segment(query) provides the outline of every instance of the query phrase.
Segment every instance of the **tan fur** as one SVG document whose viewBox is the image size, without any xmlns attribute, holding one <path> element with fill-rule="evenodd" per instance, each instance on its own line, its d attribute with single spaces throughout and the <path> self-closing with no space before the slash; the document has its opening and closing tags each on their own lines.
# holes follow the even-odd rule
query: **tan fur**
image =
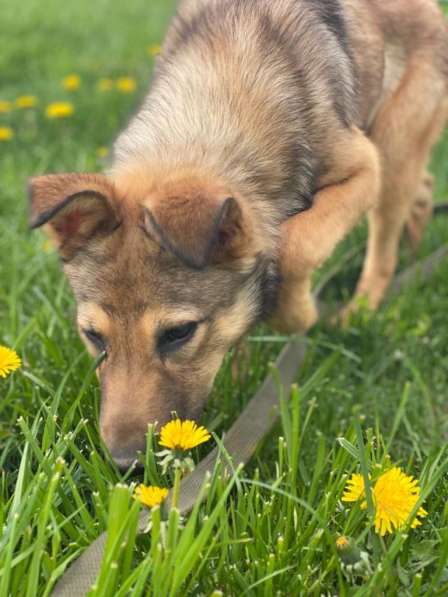
<svg viewBox="0 0 448 597">
<path fill-rule="evenodd" d="M 306 331 L 317 320 L 317 311 L 311 293 L 311 273 L 323 263 L 332 253 L 337 244 L 342 240 L 355 225 L 366 211 L 375 206 L 380 188 L 380 171 L 378 155 L 374 145 L 358 130 L 352 130 L 338 144 L 340 151 L 333 166 L 334 172 L 329 173 L 322 182 L 323 187 L 316 195 L 313 208 L 288 220 L 282 227 L 287 242 L 283 244 L 281 257 L 282 269 L 285 280 L 281 290 L 279 306 L 272 321 L 273 325 L 282 331 L 293 332 Z"/>
<path fill-rule="evenodd" d="M 111 319 L 104 309 L 94 302 L 84 302 L 79 305 L 77 315 L 77 322 L 80 330 L 93 328 L 106 337 L 110 335 L 111 331 Z M 95 353 L 92 347 L 89 347 L 91 352 Z"/>
<path fill-rule="evenodd" d="M 403 228 L 407 222 L 414 249 L 418 246 L 431 213 L 431 200 L 426 181 L 428 177 L 426 170 L 431 149 L 443 130 L 448 115 L 446 107 L 448 47 L 446 28 L 441 19 L 439 11 L 430 0 L 412 0 L 411 2 L 373 3 L 371 7 L 384 28 L 398 34 L 386 42 L 384 81 L 380 99 L 374 106 L 368 120 L 371 124 L 369 136 L 378 149 L 381 162 L 381 172 L 375 165 L 370 173 L 376 173 L 375 178 L 365 177 L 365 184 L 345 193 L 345 208 L 339 212 L 332 199 L 346 183 L 324 191 L 328 196 L 328 209 L 334 208 L 334 214 L 322 213 L 317 199 L 313 208 L 283 224 L 283 236 L 287 241 L 283 248 L 282 270 L 286 281 L 282 289 L 279 309 L 272 321 L 281 329 L 289 331 L 309 329 L 318 316 L 310 292 L 311 286 L 309 279 L 303 272 L 316 267 L 316 251 L 320 261 L 330 256 L 335 245 L 352 227 L 353 223 L 366 208 L 366 191 L 374 208 L 369 217 L 370 229 L 368 251 L 362 275 L 353 301 L 345 311 L 344 317 L 357 308 L 360 297 L 366 297 L 370 308 L 377 308 L 383 298 L 396 267 L 398 247 Z M 354 145 L 346 154 L 349 160 L 357 153 Z M 299 264 L 295 276 L 290 274 L 295 263 Z M 345 178 L 341 169 L 340 181 Z M 346 227 L 341 226 L 341 216 Z"/>
<path fill-rule="evenodd" d="M 167 34 L 150 92 L 141 109 L 115 142 L 113 163 L 107 175 L 66 175 L 38 177 L 31 184 L 32 225 L 46 224 L 65 260 L 64 268 L 77 299 L 80 334 L 94 356 L 104 346 L 108 355 L 99 372 L 102 387 L 101 432 L 117 463 L 128 464 L 138 449 L 144 449 L 144 435 L 148 422 L 165 422 L 175 410 L 179 416 L 197 417 L 202 409 L 224 355 L 258 320 L 268 318 L 281 331 L 306 331 L 318 315 L 311 295 L 311 275 L 365 214 L 370 214 L 368 250 L 353 309 L 362 294 L 375 309 L 384 295 L 395 268 L 399 239 L 405 226 L 415 247 L 420 240 L 431 212 L 431 183 L 427 170 L 430 150 L 444 127 L 447 115 L 448 39 L 446 23 L 433 0 L 183 0 Z M 192 335 L 173 350 L 167 339 L 194 323 Z"/>
<path fill-rule="evenodd" d="M 419 248 L 424 232 L 433 212 L 433 192 L 434 180 L 432 175 L 427 171 L 423 177 L 412 204 L 410 214 L 406 223 L 406 229 L 411 247 L 415 252 Z"/>
</svg>

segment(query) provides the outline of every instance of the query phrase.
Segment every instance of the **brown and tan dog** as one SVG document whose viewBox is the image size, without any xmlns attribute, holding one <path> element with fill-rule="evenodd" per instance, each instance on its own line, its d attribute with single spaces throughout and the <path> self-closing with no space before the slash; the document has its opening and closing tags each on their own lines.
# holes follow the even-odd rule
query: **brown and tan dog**
<svg viewBox="0 0 448 597">
<path fill-rule="evenodd" d="M 78 304 L 78 327 L 91 353 L 108 352 L 99 372 L 102 390 L 101 433 L 117 463 L 126 467 L 143 447 L 148 422 L 165 422 L 175 410 L 179 416 L 198 417 L 225 354 L 258 320 L 269 318 L 278 329 L 299 333 L 313 325 L 317 315 L 311 295 L 311 273 L 329 257 L 336 246 L 368 211 L 370 228 L 367 255 L 356 295 L 364 295 L 373 309 L 379 305 L 395 269 L 400 236 L 406 225 L 417 245 L 431 211 L 431 180 L 426 170 L 431 148 L 443 129 L 447 115 L 448 35 L 443 16 L 431 0 L 184 0 L 170 28 L 148 98 L 115 145 L 113 165 L 107 175 L 71 174 L 41 176 L 31 180 L 31 226 L 45 226 L 57 244 Z"/>
</svg>

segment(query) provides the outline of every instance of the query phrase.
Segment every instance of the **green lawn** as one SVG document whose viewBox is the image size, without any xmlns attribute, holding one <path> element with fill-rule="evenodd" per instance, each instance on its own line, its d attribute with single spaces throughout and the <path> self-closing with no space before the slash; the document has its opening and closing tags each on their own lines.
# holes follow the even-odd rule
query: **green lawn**
<svg viewBox="0 0 448 597">
<path fill-rule="evenodd" d="M 375 316 L 361 311 L 345 331 L 322 326 L 311 332 L 309 354 L 298 378 L 300 392 L 283 411 L 282 422 L 264 442 L 249 468 L 239 474 L 227 500 L 222 499 L 228 486 L 215 477 L 206 502 L 192 517 L 179 522 L 175 511 L 161 524 L 155 510 L 153 534 L 135 538 L 131 532 L 140 506 L 131 496 L 134 482 L 172 483 L 148 466 L 143 477 L 123 478 L 103 451 L 98 435 L 99 391 L 90 360 L 77 337 L 73 324 L 74 304 L 54 255 L 41 233 L 30 233 L 27 228 L 26 179 L 33 174 L 56 171 L 95 171 L 104 165 L 97 149 L 109 146 L 141 99 L 147 87 L 153 63 L 148 47 L 161 41 L 173 5 L 166 0 L 112 2 L 104 0 L 68 2 L 25 0 L 21 4 L 0 1 L 2 36 L 0 64 L 0 127 L 13 129 L 14 137 L 0 144 L 0 344 L 16 348 L 24 366 L 0 383 L 0 597 L 48 595 L 67 565 L 107 527 L 113 539 L 128 535 L 127 546 L 110 544 L 95 595 L 256 595 L 448 595 L 448 263 L 428 282 L 417 284 L 389 302 Z M 380 538 L 373 530 L 369 514 L 340 500 L 348 475 L 363 470 L 375 479 L 394 464 L 420 480 L 427 516 L 420 528 Z M 229 427 L 266 372 L 268 363 L 281 345 L 261 329 L 251 340 L 252 360 L 238 382 L 232 380 L 228 361 L 220 374 L 203 423 L 218 433 Z M 350 574 L 338 554 L 335 541 L 344 534 L 367 554 L 368 562 Z M 433 162 L 439 201 L 448 195 L 448 140 L 438 148 Z M 327 294 L 328 299 L 346 298 L 359 270 L 360 258 L 351 260 Z M 433 222 L 419 256 L 425 256 L 448 239 L 446 220 Z M 99 79 L 135 78 L 138 88 L 132 93 L 98 90 Z M 71 101 L 76 111 L 66 120 L 51 120 L 45 117 L 45 106 L 54 101 Z M 38 97 L 36 108 L 7 110 L 5 104 L 27 94 Z M 341 247 L 333 262 L 347 249 L 362 244 L 366 233 L 362 227 Z M 73 72 L 81 76 L 80 89 L 65 92 L 60 80 Z M 412 261 L 404 245 L 402 267 Z M 196 461 L 208 450 L 204 447 L 193 455 Z"/>
</svg>

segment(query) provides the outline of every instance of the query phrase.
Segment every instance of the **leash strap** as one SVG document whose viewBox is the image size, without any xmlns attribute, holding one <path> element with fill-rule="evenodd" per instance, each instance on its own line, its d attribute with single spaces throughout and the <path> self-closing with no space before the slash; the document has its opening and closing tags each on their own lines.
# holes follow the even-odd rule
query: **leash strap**
<svg viewBox="0 0 448 597">
<path fill-rule="evenodd" d="M 248 463 L 260 442 L 273 426 L 278 417 L 278 400 L 279 382 L 282 389 L 287 392 L 296 378 L 297 373 L 305 358 L 307 342 L 303 336 L 289 341 L 282 351 L 275 364 L 276 374 L 270 374 L 226 435 L 222 444 L 232 459 L 234 466 Z M 106 532 L 93 542 L 63 576 L 56 585 L 52 597 L 84 597 L 94 584 L 101 565 L 106 541 Z M 182 515 L 189 513 L 195 504 L 200 489 L 203 485 L 208 474 L 213 471 L 218 455 L 217 447 L 201 461 L 193 472 L 182 481 L 178 507 Z M 412 266 L 395 278 L 389 294 L 397 294 L 415 278 L 422 280 L 429 279 L 436 268 L 448 254 L 448 243 L 426 259 Z M 139 531 L 143 532 L 147 526 L 149 514 L 146 510 L 140 514 Z M 169 506 L 170 495 L 167 500 Z"/>
</svg>

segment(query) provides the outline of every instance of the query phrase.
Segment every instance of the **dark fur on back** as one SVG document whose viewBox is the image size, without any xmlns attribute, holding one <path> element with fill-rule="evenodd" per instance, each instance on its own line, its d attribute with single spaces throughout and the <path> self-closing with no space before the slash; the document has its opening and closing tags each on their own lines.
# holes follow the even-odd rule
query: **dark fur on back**
<svg viewBox="0 0 448 597">
<path fill-rule="evenodd" d="M 306 0 L 316 12 L 321 20 L 337 40 L 339 45 L 346 55 L 351 64 L 354 78 L 355 68 L 353 54 L 350 47 L 345 15 L 340 0 Z M 334 69 L 328 72 L 334 92 L 333 99 L 335 109 L 341 120 L 346 126 L 350 126 L 353 122 L 357 120 L 357 114 L 351 112 L 351 106 L 348 100 L 350 95 L 350 91 L 347 87 L 347 83 L 344 78 L 340 79 L 338 70 Z"/>
<path fill-rule="evenodd" d="M 347 28 L 343 9 L 340 0 L 306 0 L 316 11 L 329 30 L 333 33 L 348 56 L 351 57 L 352 53 L 349 46 L 347 35 Z"/>
</svg>

